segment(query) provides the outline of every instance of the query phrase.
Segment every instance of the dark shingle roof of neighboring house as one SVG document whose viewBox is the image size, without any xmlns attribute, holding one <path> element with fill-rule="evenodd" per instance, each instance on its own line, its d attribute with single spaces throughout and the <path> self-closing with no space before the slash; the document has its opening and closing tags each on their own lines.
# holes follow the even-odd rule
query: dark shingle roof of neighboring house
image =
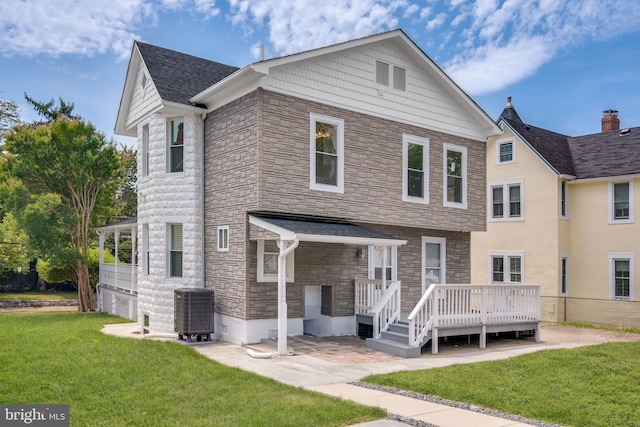
<svg viewBox="0 0 640 427">
<path fill-rule="evenodd" d="M 568 136 L 523 123 L 513 107 L 510 98 L 498 121 L 502 119 L 530 145 L 544 161 L 554 169 L 559 174 L 571 175 L 579 179 L 601 178 L 628 175 L 640 174 L 640 127 L 617 130 L 609 132 L 573 137 Z"/>
<path fill-rule="evenodd" d="M 506 122 L 524 139 L 529 143 L 546 162 L 560 174 L 575 175 L 575 170 L 569 145 L 567 141 L 567 136 L 544 129 L 529 125 L 522 122 L 502 117 Z"/>
<path fill-rule="evenodd" d="M 137 46 L 162 100 L 188 105 L 193 105 L 189 100 L 190 98 L 230 75 L 240 68 L 231 66 L 145 43 L 136 41 Z"/>
<path fill-rule="evenodd" d="M 640 126 L 627 129 L 576 137 L 568 137 L 568 141 L 573 157 L 577 177 L 581 179 L 639 174 L 640 170 Z"/>
</svg>

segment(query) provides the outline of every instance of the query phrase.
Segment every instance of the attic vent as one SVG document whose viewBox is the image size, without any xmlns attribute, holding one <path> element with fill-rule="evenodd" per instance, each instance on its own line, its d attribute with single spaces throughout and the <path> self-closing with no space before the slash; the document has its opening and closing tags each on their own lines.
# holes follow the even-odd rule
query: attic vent
<svg viewBox="0 0 640 427">
<path fill-rule="evenodd" d="M 376 61 L 376 83 L 386 86 L 389 86 L 389 64 L 385 63 L 381 61 Z"/>
<path fill-rule="evenodd" d="M 406 87 L 406 70 L 403 68 L 399 68 L 401 67 L 394 66 L 393 69 L 393 85 L 394 89 L 405 91 Z"/>
<path fill-rule="evenodd" d="M 143 73 L 142 77 L 141 84 L 142 89 L 145 89 L 147 81 L 147 77 L 146 74 Z"/>
<path fill-rule="evenodd" d="M 619 135 L 620 136 L 622 136 L 630 134 L 630 129 L 628 128 L 624 128 L 626 129 L 621 129 Z"/>
</svg>

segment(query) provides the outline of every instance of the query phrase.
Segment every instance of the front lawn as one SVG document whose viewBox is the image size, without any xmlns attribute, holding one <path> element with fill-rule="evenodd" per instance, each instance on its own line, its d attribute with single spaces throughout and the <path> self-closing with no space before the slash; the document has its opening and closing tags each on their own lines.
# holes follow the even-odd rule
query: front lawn
<svg viewBox="0 0 640 427">
<path fill-rule="evenodd" d="M 598 345 L 566 350 L 550 350 L 537 352 L 505 360 L 450 366 L 442 368 L 417 371 L 407 371 L 366 377 L 363 381 L 410 390 L 418 393 L 434 395 L 447 399 L 469 403 L 531 418 L 569 426 L 640 426 L 640 406 L 638 402 L 640 394 L 640 341 Z"/>
<path fill-rule="evenodd" d="M 197 353 L 190 347 L 173 343 L 111 337 L 98 332 L 104 324 L 124 321 L 118 318 L 96 313 L 41 313 L 37 314 L 0 314 L 0 402 L 7 404 L 21 403 L 70 404 L 70 426 L 344 426 L 386 417 L 384 410 L 364 406 L 286 385 L 267 378 L 216 363 Z"/>
<path fill-rule="evenodd" d="M 72 292 L 34 292 L 0 293 L 0 301 L 9 300 L 36 300 L 40 301 L 47 300 L 71 300 L 78 299 L 78 293 L 74 291 Z"/>
</svg>

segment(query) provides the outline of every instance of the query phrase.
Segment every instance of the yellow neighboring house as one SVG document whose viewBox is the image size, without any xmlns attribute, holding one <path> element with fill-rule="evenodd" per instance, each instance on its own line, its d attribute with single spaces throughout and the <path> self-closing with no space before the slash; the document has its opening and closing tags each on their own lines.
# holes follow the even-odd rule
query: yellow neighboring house
<svg viewBox="0 0 640 427">
<path fill-rule="evenodd" d="M 504 134 L 490 138 L 487 149 L 487 232 L 471 232 L 471 283 L 532 283 L 541 285 L 542 320 L 556 322 L 566 321 L 640 328 L 640 239 L 640 226 L 635 209 L 636 200 L 640 201 L 640 127 L 620 129 L 620 121 L 615 110 L 604 111 L 601 133 L 571 137 L 533 126 L 522 121 L 515 110 L 510 99 L 497 122 Z"/>
</svg>

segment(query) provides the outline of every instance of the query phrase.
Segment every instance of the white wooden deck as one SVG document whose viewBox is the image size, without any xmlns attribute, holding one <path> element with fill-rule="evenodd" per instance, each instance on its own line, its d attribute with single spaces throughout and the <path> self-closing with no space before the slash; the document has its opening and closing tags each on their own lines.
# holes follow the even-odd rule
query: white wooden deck
<svg viewBox="0 0 640 427">
<path fill-rule="evenodd" d="M 535 330 L 535 340 L 540 341 L 540 286 L 529 284 L 434 284 L 430 286 L 404 322 L 400 317 L 400 282 L 392 282 L 382 290 L 378 281 L 363 279 L 356 279 L 356 319 L 370 316 L 373 327 L 373 338 L 367 340 L 367 346 L 407 357 L 419 357 L 421 347 L 432 340 L 432 354 L 438 354 L 438 337 L 478 334 L 480 338 L 480 348 L 486 348 L 486 333 Z"/>
</svg>

